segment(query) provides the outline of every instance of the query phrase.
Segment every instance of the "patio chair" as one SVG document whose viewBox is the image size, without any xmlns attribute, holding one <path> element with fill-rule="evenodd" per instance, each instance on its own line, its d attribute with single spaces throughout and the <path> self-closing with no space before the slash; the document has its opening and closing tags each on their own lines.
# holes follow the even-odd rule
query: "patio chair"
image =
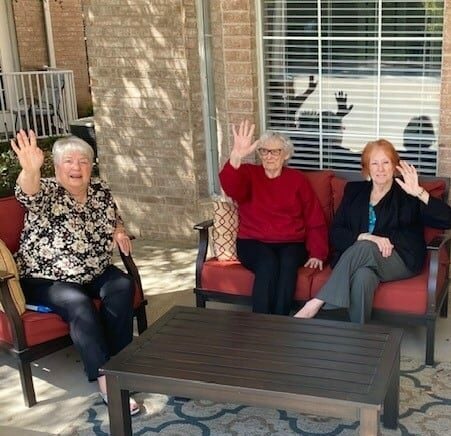
<svg viewBox="0 0 451 436">
<path fill-rule="evenodd" d="M 32 379 L 31 362 L 41 358 L 68 346 L 72 343 L 69 333 L 68 325 L 57 315 L 53 313 L 42 313 L 25 310 L 25 302 L 18 281 L 17 271 L 14 260 L 8 253 L 17 251 L 19 244 L 19 238 L 23 226 L 25 211 L 17 200 L 13 197 L 0 198 L 0 240 L 10 251 L 0 249 L 0 305 L 0 349 L 4 350 L 16 360 L 18 366 L 24 399 L 26 406 L 30 407 L 37 403 Z M 144 298 L 141 281 L 137 268 L 131 256 L 126 256 L 121 254 L 122 260 L 128 273 L 133 279 L 135 284 L 134 307 L 134 312 L 137 322 L 138 333 L 141 334 L 147 327 L 147 320 L 145 308 L 147 302 Z"/>
</svg>

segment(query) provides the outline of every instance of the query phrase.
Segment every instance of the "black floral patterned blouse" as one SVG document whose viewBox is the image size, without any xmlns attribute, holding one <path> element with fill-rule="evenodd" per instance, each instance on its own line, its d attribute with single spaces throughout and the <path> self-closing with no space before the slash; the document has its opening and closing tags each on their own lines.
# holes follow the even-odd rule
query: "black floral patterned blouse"
<svg viewBox="0 0 451 436">
<path fill-rule="evenodd" d="M 120 218 L 109 188 L 101 179 L 92 178 L 88 190 L 87 201 L 83 205 L 75 201 L 67 191 L 53 178 L 41 179 L 41 187 L 39 192 L 33 196 L 26 195 L 16 184 L 16 198 L 27 210 L 24 226 L 21 236 L 19 249 L 15 256 L 21 277 L 32 277 L 84 284 L 101 274 L 111 262 L 113 247 L 113 233 Z"/>
</svg>

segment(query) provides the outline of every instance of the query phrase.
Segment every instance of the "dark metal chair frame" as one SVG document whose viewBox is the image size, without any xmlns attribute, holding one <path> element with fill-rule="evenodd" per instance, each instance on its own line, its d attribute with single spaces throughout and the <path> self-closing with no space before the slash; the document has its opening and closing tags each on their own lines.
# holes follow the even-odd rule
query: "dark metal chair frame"
<svg viewBox="0 0 451 436">
<path fill-rule="evenodd" d="M 5 271 L 0 271 L 0 301 L 2 302 L 6 315 L 11 327 L 13 343 L 11 344 L 0 340 L 0 347 L 15 359 L 17 363 L 21 382 L 24 401 L 27 407 L 31 407 L 36 404 L 36 397 L 32 377 L 31 362 L 51 354 L 72 344 L 71 337 L 67 335 L 45 342 L 32 346 L 27 346 L 23 324 L 21 318 L 11 297 L 7 281 L 15 276 Z M 135 283 L 135 292 L 139 293 L 141 298 L 141 302 L 139 306 L 134 309 L 134 315 L 137 321 L 137 329 L 139 334 L 145 331 L 148 325 L 147 322 L 146 309 L 147 301 L 144 297 L 141 280 L 137 268 L 131 255 L 127 256 L 121 253 L 121 257 L 127 271 L 133 279 Z"/>
</svg>

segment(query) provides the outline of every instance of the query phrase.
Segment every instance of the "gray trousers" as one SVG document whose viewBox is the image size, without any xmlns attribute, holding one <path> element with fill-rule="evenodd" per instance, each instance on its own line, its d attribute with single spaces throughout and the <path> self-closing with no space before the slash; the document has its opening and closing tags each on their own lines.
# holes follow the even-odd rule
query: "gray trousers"
<svg viewBox="0 0 451 436">
<path fill-rule="evenodd" d="M 326 303 L 322 309 L 348 308 L 350 320 L 357 323 L 364 323 L 370 319 L 371 315 L 374 293 L 380 282 L 405 279 L 415 275 L 406 266 L 395 249 L 389 257 L 384 258 L 375 243 L 370 241 L 357 241 L 343 253 L 335 267 L 328 281 L 320 290 L 316 297 Z"/>
</svg>

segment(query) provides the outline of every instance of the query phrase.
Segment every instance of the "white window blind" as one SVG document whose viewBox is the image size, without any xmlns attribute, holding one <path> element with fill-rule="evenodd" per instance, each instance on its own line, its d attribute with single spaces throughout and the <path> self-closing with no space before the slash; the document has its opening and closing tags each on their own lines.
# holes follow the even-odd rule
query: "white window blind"
<svg viewBox="0 0 451 436">
<path fill-rule="evenodd" d="M 435 174 L 438 139 L 444 1 L 359 1 L 319 0 L 315 1 L 261 0 L 261 26 L 266 128 L 286 133 L 295 144 L 295 153 L 289 165 L 308 168 L 360 169 L 360 152 L 368 141 L 383 138 L 390 140 L 405 159 L 416 165 L 422 174 Z"/>
</svg>

